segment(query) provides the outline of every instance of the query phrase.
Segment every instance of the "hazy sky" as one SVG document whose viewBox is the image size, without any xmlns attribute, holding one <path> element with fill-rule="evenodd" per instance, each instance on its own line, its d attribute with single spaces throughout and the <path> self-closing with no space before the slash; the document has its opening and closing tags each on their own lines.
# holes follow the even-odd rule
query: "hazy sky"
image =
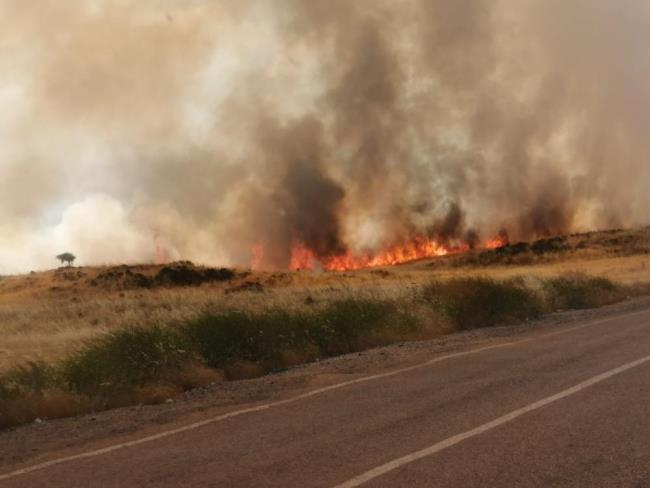
<svg viewBox="0 0 650 488">
<path fill-rule="evenodd" d="M 300 241 L 319 255 L 374 249 L 421 234 L 455 241 L 474 231 L 488 237 L 505 227 L 513 237 L 525 239 L 569 230 L 648 223 L 650 156 L 650 4 L 644 0 L 175 0 L 41 0 L 0 0 L 0 275 L 55 266 L 53 256 L 68 250 L 78 255 L 80 264 L 154 260 L 156 246 L 165 249 L 170 259 L 180 258 L 213 264 L 248 264 L 253 245 L 265 243 L 270 265 L 284 266 L 291 244 Z"/>
</svg>

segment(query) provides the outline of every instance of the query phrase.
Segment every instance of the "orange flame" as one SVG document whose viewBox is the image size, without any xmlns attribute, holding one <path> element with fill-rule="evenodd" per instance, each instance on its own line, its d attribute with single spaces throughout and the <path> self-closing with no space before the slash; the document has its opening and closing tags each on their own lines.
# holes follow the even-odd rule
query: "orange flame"
<svg viewBox="0 0 650 488">
<path fill-rule="evenodd" d="M 295 270 L 312 270 L 320 266 L 327 271 L 347 271 L 375 267 L 394 265 L 422 259 L 444 256 L 448 254 L 467 251 L 469 247 L 464 244 L 456 246 L 444 246 L 434 240 L 422 237 L 418 237 L 407 243 L 392 246 L 375 254 L 366 254 L 356 255 L 350 252 L 336 256 L 326 257 L 319 261 L 313 253 L 303 245 L 298 243 L 293 246 L 290 269 Z"/>
<path fill-rule="evenodd" d="M 470 246 L 466 243 L 460 243 L 453 245 L 446 245 L 426 237 L 415 237 L 411 241 L 400 244 L 396 244 L 376 253 L 355 254 L 351 252 L 319 259 L 310 249 L 300 242 L 295 242 L 291 250 L 289 270 L 313 270 L 320 269 L 328 271 L 350 271 L 360 269 L 395 265 L 423 259 L 427 259 L 470 251 Z M 264 244 L 260 243 L 253 247 L 251 254 L 251 269 L 256 270 L 262 269 L 265 255 Z M 487 249 L 496 249 L 510 244 L 506 235 L 499 235 L 484 242 L 483 247 Z"/>
<path fill-rule="evenodd" d="M 502 236 L 497 236 L 490 239 L 485 242 L 484 247 L 491 250 L 498 249 L 506 246 L 510 243 L 508 237 Z"/>
</svg>

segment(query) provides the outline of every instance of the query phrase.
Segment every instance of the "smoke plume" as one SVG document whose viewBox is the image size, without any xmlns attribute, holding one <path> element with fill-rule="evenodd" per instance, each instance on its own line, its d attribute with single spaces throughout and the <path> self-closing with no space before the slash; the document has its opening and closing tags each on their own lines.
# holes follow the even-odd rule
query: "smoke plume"
<svg viewBox="0 0 650 488">
<path fill-rule="evenodd" d="M 368 254 L 424 236 L 449 246 L 462 241 L 472 246 L 506 231 L 510 240 L 529 239 L 571 231 L 647 223 L 650 140 L 650 60 L 645 52 L 650 39 L 650 5 L 640 0 L 257 0 L 80 0 L 31 2 L 0 0 L 0 267 L 0 274 L 54 266 L 57 253 L 72 251 L 86 264 L 183 259 L 215 264 L 250 266 L 255 246 L 262 246 L 261 267 L 287 267 L 296 243 L 321 261 L 344 254 Z"/>
</svg>

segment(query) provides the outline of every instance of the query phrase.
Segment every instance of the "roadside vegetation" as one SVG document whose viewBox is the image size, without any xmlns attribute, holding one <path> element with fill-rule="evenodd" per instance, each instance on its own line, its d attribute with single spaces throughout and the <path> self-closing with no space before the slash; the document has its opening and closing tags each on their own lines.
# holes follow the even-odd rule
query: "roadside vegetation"
<svg viewBox="0 0 650 488">
<path fill-rule="evenodd" d="M 186 390 L 222 381 L 251 378 L 279 371 L 295 365 L 402 341 L 423 339 L 448 332 L 511 324 L 532 319 L 553 311 L 595 307 L 616 302 L 634 293 L 635 289 L 601 278 L 593 278 L 577 273 L 543 280 L 521 279 L 498 280 L 487 277 L 456 278 L 445 281 L 436 281 L 409 289 L 409 296 L 392 299 L 380 295 L 355 297 L 351 289 L 347 298 L 321 303 L 309 298 L 302 307 L 274 307 L 267 309 L 241 310 L 205 310 L 195 316 L 167 323 L 124 327 L 87 341 L 84 346 L 61 361 L 51 363 L 35 362 L 9 369 L 0 375 L 0 429 L 40 419 L 61 417 L 133 404 L 166 402 Z"/>
<path fill-rule="evenodd" d="M 436 313 L 441 315 L 451 322 L 454 330 L 462 330 L 503 325 L 538 317 L 545 311 L 544 297 L 537 291 L 527 287 L 522 279 L 514 279 L 502 281 L 486 278 L 475 278 L 455 279 L 445 282 L 435 282 L 430 284 L 423 289 L 423 297 L 425 301 Z"/>
<path fill-rule="evenodd" d="M 607 278 L 618 283 L 637 286 L 641 283 L 650 283 L 650 228 L 596 232 L 545 239 L 529 243 L 514 243 L 494 250 L 476 249 L 469 252 L 385 268 L 342 273 L 272 272 L 210 268 L 183 262 L 154 265 L 150 264 L 89 267 L 68 267 L 16 276 L 6 276 L 0 280 L 0 372 L 31 362 L 58 363 L 88 343 L 120 329 L 191 321 L 205 314 L 234 310 L 258 314 L 272 309 L 288 311 L 308 311 L 325 304 L 352 299 L 364 299 L 409 303 L 432 280 L 445 281 L 481 276 L 503 282 L 522 276 L 551 279 L 574 271 Z M 540 288 L 533 278 L 526 280 L 533 288 Z M 557 301 L 556 310 L 570 307 Z M 422 322 L 432 322 L 425 317 L 419 317 Z"/>
</svg>

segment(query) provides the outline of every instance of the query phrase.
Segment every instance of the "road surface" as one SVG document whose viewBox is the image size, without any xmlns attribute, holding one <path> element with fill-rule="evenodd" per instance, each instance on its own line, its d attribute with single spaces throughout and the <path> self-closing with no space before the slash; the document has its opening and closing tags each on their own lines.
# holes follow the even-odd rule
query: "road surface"
<svg viewBox="0 0 650 488">
<path fill-rule="evenodd" d="M 427 362 L 276 402 L 258 404 L 225 416 L 209 417 L 170 430 L 162 426 L 156 436 L 137 439 L 131 444 L 110 444 L 102 451 L 82 450 L 63 458 L 54 454 L 35 463 L 5 468 L 0 480 L 1 487 L 117 487 L 466 487 L 650 487 L 650 310 L 645 310 L 502 339 L 489 345 L 468 346 L 461 352 L 429 358 Z"/>
</svg>

